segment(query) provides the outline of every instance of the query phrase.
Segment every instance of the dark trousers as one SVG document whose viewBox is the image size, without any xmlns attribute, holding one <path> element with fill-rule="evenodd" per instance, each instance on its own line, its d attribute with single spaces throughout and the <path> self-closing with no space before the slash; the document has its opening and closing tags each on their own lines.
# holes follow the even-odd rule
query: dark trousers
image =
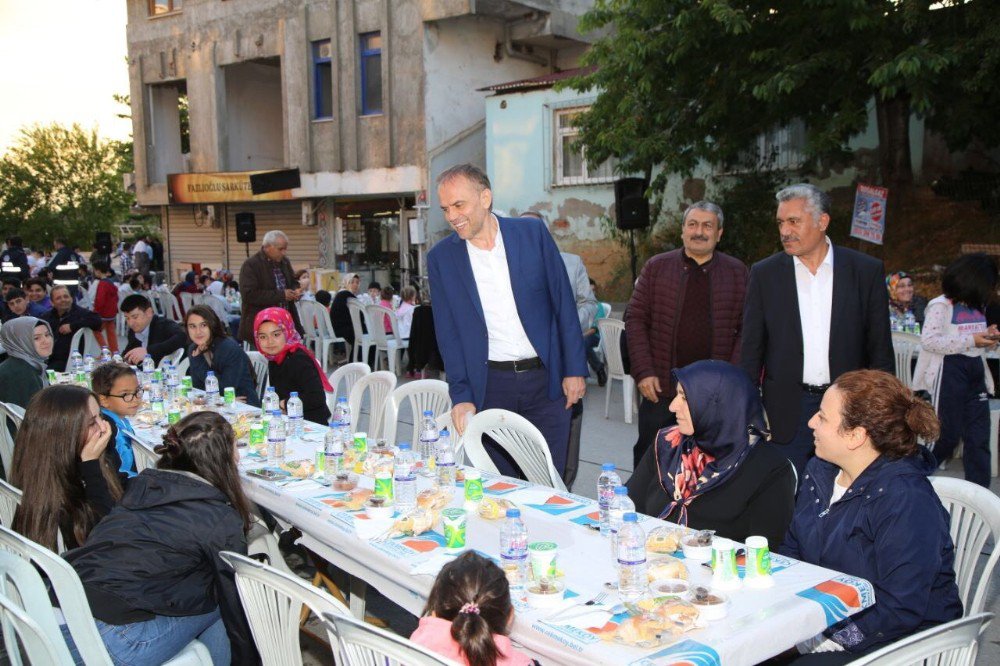
<svg viewBox="0 0 1000 666">
<path fill-rule="evenodd" d="M 598 356 L 596 348 L 600 341 L 598 333 L 594 333 L 584 336 L 584 342 L 588 364 L 591 369 L 597 374 L 600 370 L 604 369 L 604 365 Z"/>
<path fill-rule="evenodd" d="M 565 470 L 562 474 L 562 477 L 567 489 L 571 490 L 578 472 L 580 453 L 580 441 L 582 428 L 583 408 L 583 401 L 579 400 L 571 408 L 571 416 L 567 454 L 567 460 Z"/>
<path fill-rule="evenodd" d="M 797 473 L 800 485 L 804 476 L 804 470 L 807 463 L 815 454 L 815 445 L 813 431 L 808 425 L 809 421 L 816 413 L 822 400 L 822 395 L 809 393 L 803 390 L 801 400 L 801 410 L 796 431 L 792 439 L 786 442 L 776 442 L 781 448 L 782 452 L 793 464 Z"/>
<path fill-rule="evenodd" d="M 638 409 L 638 438 L 633 448 L 633 469 L 637 468 L 643 456 L 653 443 L 659 430 L 676 424 L 676 416 L 668 410 L 669 400 L 661 394 L 658 402 L 652 402 L 643 397 L 640 401 Z"/>
<path fill-rule="evenodd" d="M 561 476 L 566 468 L 571 411 L 565 408 L 565 398 L 561 396 L 553 401 L 548 396 L 548 372 L 544 367 L 521 372 L 501 370 L 489 368 L 483 410 L 497 408 L 517 413 L 528 420 L 540 431 L 548 445 L 555 468 Z M 521 478 L 525 478 L 510 456 L 503 449 L 487 438 L 482 443 L 501 474 Z"/>
<path fill-rule="evenodd" d="M 989 431 L 990 421 L 988 395 L 986 391 L 985 372 L 981 358 L 955 354 L 945 356 L 941 379 L 938 406 L 938 415 L 940 422 L 940 436 L 933 449 L 934 455 L 940 463 L 951 458 L 960 440 L 963 444 L 963 459 L 966 480 L 988 488 L 990 484 L 990 468 Z"/>
</svg>

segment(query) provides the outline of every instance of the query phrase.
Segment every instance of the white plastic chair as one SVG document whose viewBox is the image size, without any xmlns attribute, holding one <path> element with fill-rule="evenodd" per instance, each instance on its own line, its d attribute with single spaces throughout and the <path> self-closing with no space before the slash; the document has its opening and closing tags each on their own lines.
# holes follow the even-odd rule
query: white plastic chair
<svg viewBox="0 0 1000 666">
<path fill-rule="evenodd" d="M 892 332 L 892 343 L 895 357 L 896 377 L 908 388 L 912 388 L 912 362 L 914 357 L 919 353 L 920 347 L 920 338 L 914 335 L 905 333 Z"/>
<path fill-rule="evenodd" d="M 144 469 L 155 469 L 160 456 L 153 451 L 145 442 L 133 434 L 126 432 L 124 433 L 132 442 L 132 447 L 137 473 L 141 473 Z"/>
<path fill-rule="evenodd" d="M 5 481 L 0 480 L 0 525 L 5 527 L 12 528 L 13 517 L 19 505 L 23 495 L 22 491 Z"/>
<path fill-rule="evenodd" d="M 513 412 L 500 409 L 488 409 L 474 415 L 468 421 L 463 438 L 465 454 L 473 466 L 484 471 L 499 472 L 483 446 L 483 435 L 488 436 L 509 453 L 530 482 L 563 491 L 567 488 L 554 467 L 549 449 L 541 432 L 525 418 Z"/>
<path fill-rule="evenodd" d="M 0 527 L 0 546 L 28 561 L 40 570 L 48 580 L 75 644 L 84 662 L 89 666 L 111 666 L 111 661 L 94 621 L 82 584 L 77 574 L 70 564 L 48 549 L 4 527 Z M 204 645 L 197 641 L 192 641 L 177 656 L 166 662 L 167 666 L 178 666 L 197 665 L 212 666 L 211 656 Z M 49 596 L 43 593 L 43 597 L 48 601 Z M 60 662 L 38 662 L 43 664 Z"/>
<path fill-rule="evenodd" d="M 351 413 L 351 431 L 356 433 L 359 429 L 361 407 L 365 392 L 369 393 L 369 421 L 366 431 L 370 441 L 383 437 L 385 406 L 390 394 L 395 388 L 397 379 L 395 375 L 386 371 L 377 371 L 359 378 L 354 385 L 350 393 L 349 402 Z"/>
<path fill-rule="evenodd" d="M 452 403 L 446 382 L 432 379 L 425 379 L 409 382 L 394 389 L 386 406 L 385 423 L 383 434 L 389 446 L 396 443 L 398 420 L 404 401 L 408 402 L 413 421 L 412 428 L 408 438 L 404 435 L 404 440 L 415 444 L 419 439 L 423 412 L 428 410 L 432 412 L 435 419 L 445 414 L 450 414 Z"/>
<path fill-rule="evenodd" d="M 190 357 L 186 356 L 175 365 L 179 376 L 182 377 L 187 375 L 189 370 L 190 362 Z"/>
<path fill-rule="evenodd" d="M 609 417 L 610 399 L 614 380 L 622 381 L 623 388 L 624 418 L 626 423 L 631 424 L 633 415 L 637 411 L 636 396 L 636 386 L 633 378 L 625 372 L 620 345 L 620 338 L 624 331 L 624 321 L 617 319 L 605 318 L 598 321 L 598 325 L 603 353 L 607 364 L 608 381 L 606 392 L 605 419 Z"/>
<path fill-rule="evenodd" d="M 308 335 L 311 330 L 311 335 L 313 347 L 324 371 L 329 365 L 331 347 L 336 343 L 346 341 L 334 333 L 329 313 L 322 305 L 314 301 L 299 301 L 297 305 L 299 309 L 300 319 Z"/>
<path fill-rule="evenodd" d="M 358 379 L 371 373 L 371 369 L 366 363 L 356 362 L 352 362 L 341 366 L 331 373 L 328 379 L 334 391 L 326 393 L 327 405 L 332 416 L 339 397 L 343 395 L 349 396 L 352 389 Z M 340 390 L 340 383 L 344 383 L 344 390 Z"/>
<path fill-rule="evenodd" d="M 164 368 L 167 361 L 176 366 L 184 355 L 185 353 L 185 348 L 181 347 L 173 352 L 162 357 L 160 361 L 157 365 L 157 369 L 161 370 Z"/>
<path fill-rule="evenodd" d="M 4 641 L 11 663 L 20 666 L 22 653 L 28 664 L 43 664 L 64 665 L 73 663 L 67 644 L 63 641 L 42 578 L 30 563 L 10 552 L 0 552 L 0 620 L 2 620 Z M 18 649 L 18 638 L 22 649 Z"/>
<path fill-rule="evenodd" d="M 303 301 L 299 301 L 294 303 L 301 324 L 304 332 L 303 337 L 303 342 L 307 348 L 314 348 L 316 336 L 316 325 L 315 321 L 312 317 L 308 317 Z"/>
<path fill-rule="evenodd" d="M 991 477 L 997 477 L 1000 470 L 1000 436 L 1000 399 L 990 399 L 988 403 L 990 412 L 990 425 L 989 448 L 991 458 Z"/>
<path fill-rule="evenodd" d="M 909 636 L 851 662 L 849 666 L 968 666 L 973 666 L 976 661 L 979 636 L 993 617 L 993 613 L 981 613 L 970 617 L 964 617 Z"/>
<path fill-rule="evenodd" d="M 70 372 L 72 360 L 71 358 L 73 350 L 80 350 L 81 340 L 83 343 L 83 350 L 80 352 L 85 356 L 88 354 L 97 358 L 101 352 L 101 346 L 92 330 L 85 327 L 78 330 L 71 339 L 70 344 L 70 355 L 67 359 L 67 363 L 64 372 Z"/>
<path fill-rule="evenodd" d="M 263 398 L 264 394 L 269 383 L 269 369 L 267 359 L 260 352 L 254 351 L 246 351 L 247 355 L 250 361 L 252 370 L 255 378 L 255 385 L 259 398 Z"/>
<path fill-rule="evenodd" d="M 408 348 L 409 341 L 398 337 L 399 326 L 395 312 L 385 306 L 377 305 L 368 305 L 366 309 L 369 322 L 369 331 L 374 339 L 376 348 L 375 365 L 376 370 L 381 369 L 381 353 L 385 353 L 387 358 L 388 370 L 398 375 L 402 367 L 402 351 Z M 389 316 L 392 333 L 385 333 L 384 316 Z"/>
<path fill-rule="evenodd" d="M 207 293 L 201 295 L 200 303 L 210 308 L 219 318 L 226 330 L 229 330 L 229 318 L 230 316 L 226 300 L 223 298 L 214 294 Z"/>
<path fill-rule="evenodd" d="M 182 308 L 185 313 L 194 305 L 202 303 L 202 295 L 189 292 L 180 292 L 180 301 Z"/>
<path fill-rule="evenodd" d="M 318 588 L 310 585 L 296 576 L 288 574 L 236 553 L 224 551 L 218 555 L 235 571 L 236 586 L 255 641 L 265 666 L 302 666 L 299 625 L 305 608 L 311 611 L 320 619 L 324 613 L 335 615 L 350 615 L 349 608 Z"/>
<path fill-rule="evenodd" d="M 337 663 L 342 664 L 359 665 L 364 664 L 422 666 L 459 666 L 454 662 L 446 659 L 393 633 L 378 628 L 349 616 L 343 616 L 325 613 L 321 617 L 339 657 Z"/>
<path fill-rule="evenodd" d="M 950 532 L 955 548 L 955 564 L 956 580 L 966 617 L 981 612 L 985 604 L 985 598 L 992 580 L 992 573 L 1000 559 L 1000 497 L 979 485 L 959 479 L 935 476 L 929 479 L 950 516 Z M 993 544 L 993 550 L 980 573 L 976 571 L 986 542 L 991 536 Z"/>
<path fill-rule="evenodd" d="M 372 327 L 364 307 L 356 298 L 348 298 L 347 305 L 351 319 L 353 332 L 355 337 L 354 345 L 350 355 L 350 360 L 354 361 L 367 362 L 369 350 L 375 344 L 371 333 Z M 369 333 L 363 333 L 362 320 L 364 320 Z"/>
<path fill-rule="evenodd" d="M 20 407 L 11 403 L 0 402 L 0 458 L 7 478 L 9 478 L 12 470 L 12 462 L 17 430 L 18 430 L 23 420 L 24 412 Z M 8 426 L 13 424 L 13 430 Z"/>
<path fill-rule="evenodd" d="M 172 320 L 178 323 L 182 322 L 183 318 L 181 314 L 180 305 L 176 297 L 170 292 L 163 291 L 155 293 L 155 297 L 158 301 L 160 305 L 160 310 L 163 316 Z"/>
</svg>

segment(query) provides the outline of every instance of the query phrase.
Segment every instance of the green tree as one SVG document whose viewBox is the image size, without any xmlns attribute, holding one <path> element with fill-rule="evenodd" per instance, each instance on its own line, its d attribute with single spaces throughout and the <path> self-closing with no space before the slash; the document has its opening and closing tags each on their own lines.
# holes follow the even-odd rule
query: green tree
<svg viewBox="0 0 1000 666">
<path fill-rule="evenodd" d="M 45 126 L 37 125 L 22 129 L 18 140 L 0 159 L 0 230 L 5 234 L 18 233 L 29 247 L 49 247 L 55 238 L 62 237 L 85 248 L 91 246 L 96 231 L 110 231 L 127 220 L 133 197 L 123 187 L 122 174 L 131 169 L 127 156 L 130 152 L 120 142 L 100 139 L 95 130 L 86 130 L 75 124 L 69 127 L 53 124 Z"/>
<path fill-rule="evenodd" d="M 596 90 L 599 98 L 579 120 L 582 143 L 594 163 L 617 156 L 621 173 L 657 173 L 651 190 L 661 193 L 671 175 L 690 175 L 700 160 L 719 166 L 737 163 L 763 133 L 801 119 L 806 129 L 807 152 L 813 163 L 835 164 L 846 156 L 849 140 L 866 130 L 873 101 L 879 140 L 878 162 L 881 182 L 897 192 L 912 185 L 909 122 L 912 113 L 922 114 L 930 128 L 940 131 L 954 150 L 964 148 L 977 140 L 990 147 L 1000 144 L 1000 123 L 995 122 L 1000 93 L 995 83 L 1000 73 L 1000 3 L 988 0 L 598 0 L 581 22 L 581 31 L 605 31 L 582 60 L 595 68 L 565 84 L 580 91 Z"/>
</svg>

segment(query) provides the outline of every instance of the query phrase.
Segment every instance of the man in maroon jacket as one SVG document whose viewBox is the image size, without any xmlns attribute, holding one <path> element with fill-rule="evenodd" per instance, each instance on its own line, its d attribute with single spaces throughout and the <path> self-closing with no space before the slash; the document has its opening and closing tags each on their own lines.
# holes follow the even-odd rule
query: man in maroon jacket
<svg viewBox="0 0 1000 666">
<path fill-rule="evenodd" d="M 637 465 L 652 443 L 658 430 L 675 422 L 674 415 L 667 409 L 676 392 L 671 379 L 671 370 L 704 359 L 717 359 L 739 364 L 742 318 L 748 271 L 741 261 L 715 250 L 723 232 L 723 210 L 713 202 L 701 201 L 691 205 L 684 213 L 682 225 L 683 248 L 656 255 L 645 264 L 637 282 L 627 310 L 626 331 L 632 374 L 641 395 L 638 416 L 638 439 L 634 447 L 634 464 Z"/>
</svg>

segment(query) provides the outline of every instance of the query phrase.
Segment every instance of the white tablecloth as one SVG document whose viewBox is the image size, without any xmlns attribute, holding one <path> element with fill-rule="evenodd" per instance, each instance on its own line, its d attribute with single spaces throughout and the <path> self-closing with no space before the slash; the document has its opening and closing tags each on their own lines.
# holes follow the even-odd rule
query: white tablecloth
<svg viewBox="0 0 1000 666">
<path fill-rule="evenodd" d="M 731 593 L 732 605 L 728 617 L 685 634 L 674 644 L 646 651 L 605 641 L 595 635 L 599 625 L 617 624 L 625 615 L 592 615 L 593 626 L 545 621 L 554 611 L 532 609 L 517 599 L 512 638 L 546 664 L 688 664 L 740 666 L 755 664 L 819 633 L 826 627 L 875 603 L 872 586 L 865 580 L 773 555 L 774 586 L 764 590 L 744 589 Z M 244 489 L 252 500 L 298 527 L 306 535 L 302 542 L 351 575 L 363 580 L 406 609 L 419 616 L 437 572 L 446 560 L 440 524 L 433 531 L 419 536 L 372 543 L 357 537 L 354 522 L 366 519 L 362 513 L 351 514 L 338 505 L 343 495 L 311 480 L 275 482 L 244 476 Z M 564 572 L 568 599 L 589 600 L 604 590 L 604 582 L 616 580 L 608 541 L 584 525 L 596 518 L 596 503 L 586 498 L 483 473 L 487 495 L 502 496 L 520 505 L 531 540 L 555 541 L 559 546 L 559 568 Z M 467 530 L 469 546 L 493 558 L 498 558 L 500 521 L 487 521 L 470 513 Z M 312 459 L 326 429 L 310 423 L 304 440 L 290 443 L 287 460 Z M 708 583 L 712 573 L 704 566 L 688 563 L 692 583 Z M 267 466 L 266 461 L 243 451 L 241 471 Z M 645 530 L 665 523 L 652 518 L 643 518 Z M 138 435 L 151 438 L 155 431 L 139 430 Z M 460 506 L 462 492 L 457 488 L 454 505 Z M 420 478 L 420 490 L 430 482 Z"/>
</svg>

